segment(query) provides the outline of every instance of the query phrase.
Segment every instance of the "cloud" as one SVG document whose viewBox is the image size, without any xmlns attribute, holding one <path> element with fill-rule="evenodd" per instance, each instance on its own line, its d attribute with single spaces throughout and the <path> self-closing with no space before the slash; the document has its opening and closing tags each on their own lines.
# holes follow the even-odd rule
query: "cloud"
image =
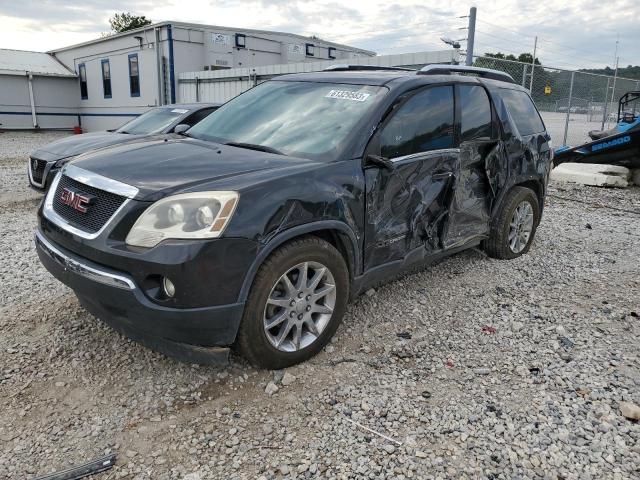
<svg viewBox="0 0 640 480">
<path fill-rule="evenodd" d="M 466 38 L 466 18 L 460 18 L 468 13 L 469 4 L 440 0 L 428 2 L 413 0 L 352 0 L 347 3 L 336 0 L 228 0 L 224 2 L 209 0 L 166 0 L 162 3 L 149 0 L 140 0 L 134 4 L 123 0 L 67 0 L 63 2 L 48 0 L 23 0 L 16 2 L 0 0 L 0 46 L 42 51 L 96 38 L 109 29 L 108 19 L 115 13 L 134 9 L 132 13 L 146 16 L 154 21 L 171 20 L 246 28 L 270 29 L 310 35 L 387 54 L 447 48 L 439 39 L 443 34 L 456 39 Z M 640 64 L 637 48 L 640 43 L 640 31 L 636 25 L 640 12 L 640 6 L 632 0 L 612 0 L 606 3 L 583 0 L 566 0 L 562 2 L 532 2 L 528 0 L 479 0 L 476 45 L 476 53 L 501 51 L 516 54 L 533 51 L 534 36 L 539 36 L 537 56 L 546 64 L 562 67 L 591 67 L 612 64 L 616 40 L 619 36 L 621 64 Z"/>
</svg>

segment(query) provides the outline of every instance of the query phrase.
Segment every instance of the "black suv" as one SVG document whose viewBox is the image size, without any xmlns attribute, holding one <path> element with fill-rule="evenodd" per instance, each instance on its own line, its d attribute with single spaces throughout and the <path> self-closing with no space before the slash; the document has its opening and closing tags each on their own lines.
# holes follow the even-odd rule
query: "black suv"
<svg viewBox="0 0 640 480">
<path fill-rule="evenodd" d="M 232 100 L 182 135 L 173 134 L 100 150 L 77 158 L 59 172 L 40 208 L 36 244 L 41 261 L 51 273 L 74 290 L 84 308 L 144 345 L 191 362 L 210 363 L 225 361 L 232 345 L 257 367 L 282 368 L 309 358 L 325 346 L 337 328 L 350 298 L 408 269 L 478 245 L 494 258 L 511 259 L 528 252 L 541 216 L 552 158 L 549 135 L 527 91 L 502 72 L 465 67 L 431 66 L 419 71 L 342 66 L 323 72 L 281 76 L 259 85 Z"/>
</svg>

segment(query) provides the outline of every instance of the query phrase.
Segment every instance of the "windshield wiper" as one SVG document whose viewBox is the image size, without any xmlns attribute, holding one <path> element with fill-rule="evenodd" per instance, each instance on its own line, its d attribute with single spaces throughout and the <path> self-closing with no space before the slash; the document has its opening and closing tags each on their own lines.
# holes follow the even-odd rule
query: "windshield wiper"
<svg viewBox="0 0 640 480">
<path fill-rule="evenodd" d="M 270 153 L 281 155 L 287 155 L 282 152 L 274 148 L 262 145 L 249 143 L 237 142 L 226 142 L 225 145 L 255 150 Z"/>
</svg>

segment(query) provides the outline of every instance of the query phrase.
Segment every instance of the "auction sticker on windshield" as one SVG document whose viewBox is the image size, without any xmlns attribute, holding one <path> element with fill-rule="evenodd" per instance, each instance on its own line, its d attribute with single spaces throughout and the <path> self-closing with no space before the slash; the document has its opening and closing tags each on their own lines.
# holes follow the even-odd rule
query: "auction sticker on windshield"
<svg viewBox="0 0 640 480">
<path fill-rule="evenodd" d="M 188 110 L 186 109 L 179 109 L 177 108 L 170 111 L 173 113 L 178 113 L 183 114 L 188 112 Z"/>
<path fill-rule="evenodd" d="M 362 92 L 342 90 L 335 90 L 331 89 L 325 96 L 326 98 L 330 98 L 348 100 L 363 102 L 366 101 L 371 94 Z"/>
</svg>

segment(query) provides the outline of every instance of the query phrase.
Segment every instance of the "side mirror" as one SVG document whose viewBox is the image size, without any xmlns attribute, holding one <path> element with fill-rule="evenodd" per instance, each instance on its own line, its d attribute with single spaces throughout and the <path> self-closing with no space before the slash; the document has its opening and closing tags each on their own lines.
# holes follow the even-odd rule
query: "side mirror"
<svg viewBox="0 0 640 480">
<path fill-rule="evenodd" d="M 191 128 L 191 126 L 187 124 L 179 124 L 174 128 L 173 132 L 177 134 L 182 134 Z"/>
<path fill-rule="evenodd" d="M 365 163 L 369 165 L 373 165 L 378 166 L 384 168 L 388 170 L 393 170 L 395 167 L 393 162 L 389 158 L 377 155 L 369 154 L 365 156 Z"/>
</svg>

